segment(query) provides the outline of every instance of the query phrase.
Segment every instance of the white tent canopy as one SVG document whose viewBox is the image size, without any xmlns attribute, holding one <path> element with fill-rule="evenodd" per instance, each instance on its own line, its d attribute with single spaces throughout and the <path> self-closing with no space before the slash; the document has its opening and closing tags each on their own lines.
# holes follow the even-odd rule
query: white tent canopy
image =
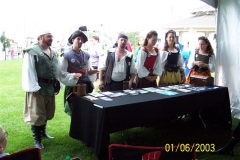
<svg viewBox="0 0 240 160">
<path fill-rule="evenodd" d="M 240 0 L 201 0 L 210 5 L 215 8 L 216 8 L 217 12 L 217 53 L 216 51 L 217 69 L 215 75 L 215 84 L 221 86 L 227 86 L 229 90 L 230 103 L 231 103 L 232 116 L 240 119 L 240 75 L 239 77 L 240 69 L 240 12 Z M 217 98 L 216 96 L 212 98 Z"/>
</svg>

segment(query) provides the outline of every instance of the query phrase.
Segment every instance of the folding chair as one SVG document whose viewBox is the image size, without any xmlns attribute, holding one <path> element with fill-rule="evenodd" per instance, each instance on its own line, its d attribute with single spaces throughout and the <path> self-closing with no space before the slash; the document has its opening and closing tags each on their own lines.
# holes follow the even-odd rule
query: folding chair
<svg viewBox="0 0 240 160">
<path fill-rule="evenodd" d="M 195 160 L 196 158 L 196 153 L 194 148 L 191 152 L 182 152 L 180 149 L 176 150 L 174 149 L 174 152 L 166 152 L 165 147 L 160 147 L 140 146 L 135 146 L 119 144 L 113 144 L 109 145 L 109 160 L 176 160 Z M 176 146 L 173 147 L 176 148 L 178 147 Z"/>
<path fill-rule="evenodd" d="M 22 150 L 6 156 L 0 158 L 0 160 L 41 160 L 41 158 L 40 149 L 36 148 L 28 148 L 23 150 Z"/>
</svg>

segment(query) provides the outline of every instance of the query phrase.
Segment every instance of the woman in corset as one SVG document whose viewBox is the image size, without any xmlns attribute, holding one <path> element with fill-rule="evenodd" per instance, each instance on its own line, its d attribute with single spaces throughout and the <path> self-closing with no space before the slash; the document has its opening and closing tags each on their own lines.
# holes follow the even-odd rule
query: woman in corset
<svg viewBox="0 0 240 160">
<path fill-rule="evenodd" d="M 165 35 L 165 43 L 163 49 L 161 50 L 161 54 L 162 60 L 164 64 L 164 70 L 159 82 L 159 86 L 163 85 L 172 85 L 179 84 L 185 82 L 184 70 L 183 65 L 183 61 L 182 56 L 179 49 L 176 46 L 176 41 L 175 43 L 176 37 L 176 32 L 172 30 L 169 30 Z"/>
<path fill-rule="evenodd" d="M 190 76 L 193 75 L 211 76 L 211 73 L 209 72 L 215 72 L 215 56 L 211 44 L 207 38 L 203 36 L 201 37 L 199 37 L 198 40 L 199 45 L 197 49 L 191 54 L 187 65 L 191 70 L 188 75 L 186 80 L 186 84 L 190 82 Z"/>
<path fill-rule="evenodd" d="M 160 55 L 158 49 L 154 47 L 157 41 L 158 35 L 156 31 L 151 31 L 147 34 L 142 47 L 140 51 L 138 52 L 137 63 L 136 62 L 137 74 L 138 74 L 136 79 L 137 87 L 138 88 L 152 87 L 157 86 L 156 80 L 158 76 L 160 76 L 162 73 L 162 67 Z"/>
</svg>

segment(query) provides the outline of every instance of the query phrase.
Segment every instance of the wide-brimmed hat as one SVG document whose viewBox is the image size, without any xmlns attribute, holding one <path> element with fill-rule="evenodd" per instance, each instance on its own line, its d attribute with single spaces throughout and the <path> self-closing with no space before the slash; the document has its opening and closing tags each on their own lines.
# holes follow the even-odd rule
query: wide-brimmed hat
<svg viewBox="0 0 240 160">
<path fill-rule="evenodd" d="M 77 37 L 82 37 L 84 39 L 84 43 L 88 41 L 88 39 L 86 35 L 82 32 L 80 30 L 76 30 L 78 31 L 73 32 L 71 36 L 68 38 L 68 42 L 71 44 L 73 44 L 72 39 L 75 39 Z"/>
</svg>

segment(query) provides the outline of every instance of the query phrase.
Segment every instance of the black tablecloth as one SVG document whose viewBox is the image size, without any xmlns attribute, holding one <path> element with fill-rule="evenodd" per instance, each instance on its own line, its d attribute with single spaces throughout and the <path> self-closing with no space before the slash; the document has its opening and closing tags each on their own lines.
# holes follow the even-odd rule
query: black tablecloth
<svg viewBox="0 0 240 160">
<path fill-rule="evenodd" d="M 188 93 L 177 91 L 179 94 L 170 96 L 156 93 L 141 94 L 134 96 L 129 95 L 115 98 L 111 101 L 98 100 L 92 101 L 77 96 L 74 101 L 70 132 L 71 137 L 82 141 L 89 147 L 91 147 L 96 155 L 100 157 L 106 153 L 110 138 L 110 133 L 134 127 L 143 126 L 149 126 L 158 124 L 161 120 L 168 120 L 172 118 L 176 118 L 178 116 L 202 110 L 201 111 L 202 120 L 209 123 L 217 124 L 231 128 L 231 115 L 228 88 L 226 87 L 218 87 L 220 88 L 200 91 L 192 91 Z"/>
</svg>

